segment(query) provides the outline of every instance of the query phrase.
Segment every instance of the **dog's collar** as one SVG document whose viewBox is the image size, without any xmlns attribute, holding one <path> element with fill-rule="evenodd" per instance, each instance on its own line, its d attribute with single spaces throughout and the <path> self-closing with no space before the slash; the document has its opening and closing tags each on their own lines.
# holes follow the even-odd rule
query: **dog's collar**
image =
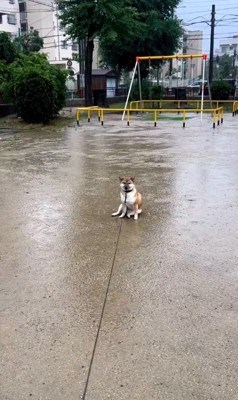
<svg viewBox="0 0 238 400">
<path fill-rule="evenodd" d="M 133 188 L 129 190 L 122 190 L 126 193 L 130 193 L 129 192 L 133 191 Z"/>
</svg>

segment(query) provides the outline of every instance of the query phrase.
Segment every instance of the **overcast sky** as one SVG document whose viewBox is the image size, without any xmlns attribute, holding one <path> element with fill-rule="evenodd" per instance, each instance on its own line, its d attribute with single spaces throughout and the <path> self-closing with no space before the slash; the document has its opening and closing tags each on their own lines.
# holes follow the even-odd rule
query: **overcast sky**
<svg viewBox="0 0 238 400">
<path fill-rule="evenodd" d="M 202 30 L 204 39 L 203 44 L 203 52 L 209 54 L 210 44 L 210 26 L 206 22 L 210 24 L 211 16 L 212 4 L 215 4 L 216 10 L 215 43 L 214 49 L 219 49 L 219 40 L 225 39 L 228 41 L 234 35 L 238 35 L 238 0 L 215 0 L 211 1 L 207 0 L 182 0 L 177 9 L 177 16 L 184 21 L 184 27 L 188 30 Z"/>
</svg>

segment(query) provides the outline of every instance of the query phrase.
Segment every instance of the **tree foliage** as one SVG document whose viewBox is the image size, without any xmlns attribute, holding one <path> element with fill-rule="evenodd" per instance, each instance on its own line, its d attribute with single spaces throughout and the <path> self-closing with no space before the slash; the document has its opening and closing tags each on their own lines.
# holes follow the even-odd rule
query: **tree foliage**
<svg viewBox="0 0 238 400">
<path fill-rule="evenodd" d="M 214 81 L 211 86 L 211 88 L 212 98 L 218 100 L 228 100 L 231 90 L 231 86 L 228 82 L 221 80 L 217 80 L 219 81 Z"/>
<path fill-rule="evenodd" d="M 173 12 L 180 0 L 107 0 L 89 0 L 85 1 L 69 0 L 57 0 L 59 9 L 61 22 L 70 37 L 77 40 L 86 39 L 85 60 L 85 97 L 86 105 L 91 104 L 92 70 L 93 41 L 96 37 L 99 39 L 102 58 L 105 65 L 115 68 L 119 71 L 123 68 L 131 70 L 135 62 L 136 55 L 170 54 L 174 52 L 178 46 L 179 38 L 182 33 L 180 23 L 176 18 L 172 18 Z"/>
<path fill-rule="evenodd" d="M 104 62 L 117 70 L 126 69 L 131 70 L 135 63 L 136 56 L 163 55 L 173 54 L 178 49 L 183 31 L 180 22 L 174 15 L 174 10 L 177 6 L 180 0 L 143 0 L 141 1 L 131 0 L 129 4 L 136 10 L 138 22 L 140 23 L 140 35 L 132 35 L 123 34 L 114 28 L 101 38 L 100 43 L 101 56 Z M 131 28 L 128 26 L 127 32 Z M 148 64 L 143 68 L 148 68 Z"/>
<path fill-rule="evenodd" d="M 24 121 L 32 123 L 48 122 L 54 115 L 53 111 L 54 109 L 54 86 L 52 82 L 48 76 L 35 68 L 35 67 L 28 68 L 20 71 L 16 80 L 15 85 L 15 93 L 16 99 L 15 103 L 17 108 L 18 114 L 22 117 Z"/>
<path fill-rule="evenodd" d="M 233 71 L 233 57 L 228 55 L 229 54 L 223 54 L 222 56 L 217 59 L 216 59 L 213 71 L 213 78 L 216 79 L 227 79 L 232 77 Z"/>
<path fill-rule="evenodd" d="M 30 32 L 23 35 L 16 39 L 15 40 L 19 47 L 20 47 L 24 54 L 28 54 L 36 52 L 39 52 L 43 47 L 44 43 L 43 39 L 39 36 L 39 32 L 38 31 L 31 28 Z"/>
<path fill-rule="evenodd" d="M 11 35 L 5 32 L 0 32 L 0 61 L 4 61 L 8 64 L 12 63 L 16 58 L 17 56 L 17 49 L 15 45 L 11 39 Z"/>
<path fill-rule="evenodd" d="M 12 64 L 8 66 L 8 73 L 9 79 L 2 84 L 2 87 L 5 99 L 13 102 L 16 106 L 19 115 L 27 122 L 47 122 L 57 114 L 60 109 L 64 106 L 66 94 L 66 87 L 65 83 L 67 71 L 63 71 L 49 64 L 45 55 L 39 54 L 26 55 L 22 54 Z"/>
<path fill-rule="evenodd" d="M 92 102 L 92 61 L 94 45 L 93 42 L 96 37 L 100 39 L 106 35 L 109 36 L 113 29 L 125 36 L 132 37 L 132 34 L 139 36 L 140 34 L 141 24 L 138 19 L 136 9 L 132 7 L 129 0 L 89 0 L 85 1 L 69 0 L 57 0 L 60 15 L 61 23 L 65 28 L 68 35 L 75 40 L 85 40 L 86 44 L 85 49 L 85 101 L 86 105 L 90 105 Z"/>
</svg>

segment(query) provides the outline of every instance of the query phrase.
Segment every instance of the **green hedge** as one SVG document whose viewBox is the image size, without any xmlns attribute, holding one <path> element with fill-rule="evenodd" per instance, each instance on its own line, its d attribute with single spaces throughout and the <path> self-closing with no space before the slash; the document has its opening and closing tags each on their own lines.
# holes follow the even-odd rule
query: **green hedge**
<svg viewBox="0 0 238 400">
<path fill-rule="evenodd" d="M 142 94 L 142 98 L 145 100 L 157 100 L 162 99 L 164 92 L 164 88 L 160 85 L 155 85 L 150 82 L 146 80 L 142 80 L 141 84 Z M 139 85 L 137 81 L 133 83 L 133 85 L 130 97 L 131 101 L 135 101 L 140 100 L 139 89 Z"/>
<path fill-rule="evenodd" d="M 15 85 L 15 102 L 17 110 L 19 115 L 24 121 L 32 123 L 48 122 L 54 116 L 55 112 L 55 97 L 54 86 L 48 77 L 39 72 L 35 69 L 31 69 L 27 70 L 24 70 L 18 77 L 17 81 Z"/>
<path fill-rule="evenodd" d="M 218 100 L 228 100 L 231 89 L 231 88 L 230 84 L 224 81 L 220 80 L 221 81 L 214 81 L 211 86 L 211 90 L 212 98 Z"/>
<path fill-rule="evenodd" d="M 66 94 L 66 82 L 67 71 L 63 71 L 56 67 L 49 64 L 49 63 L 44 55 L 35 54 L 30 56 L 22 55 L 13 63 L 9 66 L 6 75 L 8 79 L 5 78 L 0 87 L 2 91 L 4 100 L 15 104 L 17 109 L 18 114 L 22 117 L 24 121 L 34 123 L 45 123 L 54 117 L 65 104 Z"/>
</svg>

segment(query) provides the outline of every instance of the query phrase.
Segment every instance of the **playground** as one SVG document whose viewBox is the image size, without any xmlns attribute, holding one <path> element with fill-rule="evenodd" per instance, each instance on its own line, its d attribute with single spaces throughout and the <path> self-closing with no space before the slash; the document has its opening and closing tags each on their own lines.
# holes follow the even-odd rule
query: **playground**
<svg viewBox="0 0 238 400">
<path fill-rule="evenodd" d="M 229 107 L 233 117 L 237 115 L 238 109 L 238 102 L 235 97 L 231 100 L 220 100 L 212 99 L 211 90 L 208 82 L 209 100 L 204 100 L 204 88 L 206 69 L 206 64 L 207 54 L 193 54 L 189 55 L 154 56 L 137 57 L 132 75 L 130 84 L 124 108 L 105 108 L 96 106 L 90 107 L 78 107 L 76 111 L 76 122 L 79 127 L 81 116 L 86 114 L 89 123 L 91 120 L 91 116 L 96 113 L 99 121 L 103 126 L 104 122 L 104 115 L 110 113 L 122 113 L 122 121 L 126 120 L 129 127 L 133 113 L 142 115 L 149 114 L 147 120 L 153 119 L 155 128 L 159 120 L 163 119 L 172 120 L 180 120 L 180 117 L 175 118 L 170 116 L 161 118 L 161 114 L 182 114 L 182 125 L 185 129 L 187 119 L 193 118 L 189 115 L 193 113 L 200 114 L 201 123 L 205 113 L 210 114 L 212 118 L 212 127 L 215 128 L 223 123 L 224 117 L 224 106 Z M 173 99 L 174 100 L 156 99 L 143 99 L 142 86 L 141 71 L 140 62 L 149 62 L 148 70 L 150 75 L 152 61 L 160 61 L 160 62 L 176 60 L 177 61 L 187 59 L 191 60 L 196 59 L 202 59 L 202 71 L 201 100 L 196 100 L 190 99 L 185 101 Z M 131 92 L 136 80 L 139 90 L 139 98 L 135 101 L 130 101 Z"/>
</svg>

